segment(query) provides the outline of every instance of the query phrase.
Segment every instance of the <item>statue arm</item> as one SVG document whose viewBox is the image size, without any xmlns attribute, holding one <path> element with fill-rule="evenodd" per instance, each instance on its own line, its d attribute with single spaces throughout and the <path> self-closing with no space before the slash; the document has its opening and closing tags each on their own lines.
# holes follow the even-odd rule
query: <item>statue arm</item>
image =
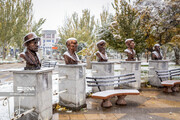
<svg viewBox="0 0 180 120">
<path fill-rule="evenodd" d="M 24 53 L 21 53 L 20 56 L 22 58 L 27 62 L 25 63 L 34 64 Z"/>
<path fill-rule="evenodd" d="M 132 56 L 133 55 L 128 52 L 125 52 L 127 55 L 128 59 L 131 59 Z"/>
<path fill-rule="evenodd" d="M 65 63 L 68 64 L 72 62 L 72 61 L 75 62 L 77 62 L 71 58 L 67 55 L 63 55 Z"/>
<path fill-rule="evenodd" d="M 99 53 L 96 53 L 96 55 L 98 58 L 102 58 L 101 57 Z"/>
<path fill-rule="evenodd" d="M 26 61 L 27 61 L 24 53 L 21 53 L 20 56 L 22 58 Z"/>
<path fill-rule="evenodd" d="M 156 56 L 153 52 L 152 54 L 152 60 L 155 60 L 156 58 Z"/>
<path fill-rule="evenodd" d="M 70 58 L 66 55 L 63 55 L 65 63 L 68 64 L 69 63 L 68 59 Z"/>
</svg>

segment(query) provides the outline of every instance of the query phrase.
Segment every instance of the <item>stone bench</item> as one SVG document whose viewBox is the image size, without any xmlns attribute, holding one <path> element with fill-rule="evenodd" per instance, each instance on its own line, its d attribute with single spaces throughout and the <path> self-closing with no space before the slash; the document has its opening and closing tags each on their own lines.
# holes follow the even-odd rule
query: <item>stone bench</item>
<svg viewBox="0 0 180 120">
<path fill-rule="evenodd" d="M 139 95 L 139 91 L 135 89 L 118 89 L 106 90 L 102 91 L 100 87 L 103 86 L 111 86 L 125 84 L 133 82 L 136 82 L 134 75 L 134 73 L 129 74 L 114 76 L 98 77 L 86 77 L 86 79 L 92 79 L 86 82 L 89 87 L 98 87 L 99 91 L 100 92 L 93 93 L 91 96 L 92 98 L 97 99 L 101 99 L 103 100 L 101 104 L 101 106 L 107 108 L 112 106 L 112 103 L 110 102 L 110 98 L 117 96 L 118 98 L 116 102 L 117 105 L 126 105 L 126 102 L 124 98 L 128 95 Z"/>
<path fill-rule="evenodd" d="M 168 93 L 172 92 L 176 92 L 179 91 L 180 79 L 178 80 L 172 80 L 174 76 L 179 76 L 180 74 L 180 68 L 178 68 L 176 69 L 166 70 L 156 71 L 158 77 L 161 82 L 161 85 L 165 87 L 164 90 L 164 92 L 168 92 Z"/>
</svg>

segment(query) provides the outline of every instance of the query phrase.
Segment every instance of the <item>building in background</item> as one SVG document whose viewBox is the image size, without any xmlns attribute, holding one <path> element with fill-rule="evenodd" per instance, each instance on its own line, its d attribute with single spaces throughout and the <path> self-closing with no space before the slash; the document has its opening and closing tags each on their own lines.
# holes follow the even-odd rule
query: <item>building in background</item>
<svg viewBox="0 0 180 120">
<path fill-rule="evenodd" d="M 40 47 L 42 50 L 43 56 L 51 56 L 52 54 L 52 48 L 57 42 L 57 37 L 56 30 L 42 30 L 42 37 L 40 43 Z"/>
</svg>

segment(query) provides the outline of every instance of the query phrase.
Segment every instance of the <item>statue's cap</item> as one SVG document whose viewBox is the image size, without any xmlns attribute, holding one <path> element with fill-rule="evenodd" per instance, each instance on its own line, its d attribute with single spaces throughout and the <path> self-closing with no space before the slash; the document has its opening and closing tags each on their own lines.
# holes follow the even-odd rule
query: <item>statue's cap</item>
<svg viewBox="0 0 180 120">
<path fill-rule="evenodd" d="M 26 34 L 24 38 L 24 40 L 23 47 L 25 44 L 26 43 L 35 39 L 40 40 L 39 36 L 38 38 L 37 35 L 33 32 L 29 32 L 31 33 Z"/>
<path fill-rule="evenodd" d="M 155 44 L 154 47 L 157 46 L 161 46 L 159 44 Z"/>
<path fill-rule="evenodd" d="M 71 40 L 76 40 L 77 42 L 77 39 L 75 38 L 68 38 L 66 41 L 66 43 Z"/>
<path fill-rule="evenodd" d="M 96 43 L 96 45 L 97 45 L 102 42 L 106 43 L 105 40 L 101 40 Z"/>
<path fill-rule="evenodd" d="M 128 38 L 130 39 L 127 39 L 126 38 L 125 43 L 129 41 L 134 41 L 134 39 L 132 38 Z"/>
</svg>

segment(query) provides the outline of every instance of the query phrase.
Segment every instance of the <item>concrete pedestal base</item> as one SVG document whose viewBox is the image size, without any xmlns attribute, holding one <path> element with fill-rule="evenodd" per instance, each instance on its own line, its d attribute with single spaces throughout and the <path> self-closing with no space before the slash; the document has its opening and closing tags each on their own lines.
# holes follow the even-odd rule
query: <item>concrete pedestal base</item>
<svg viewBox="0 0 180 120">
<path fill-rule="evenodd" d="M 149 76 L 148 80 L 152 86 L 161 87 L 161 82 L 158 77 L 155 71 L 158 70 L 168 70 L 168 61 L 166 60 L 150 60 L 149 63 Z"/>
<path fill-rule="evenodd" d="M 114 62 L 91 62 L 92 64 L 92 75 L 93 77 L 104 76 L 102 77 L 109 76 L 114 76 Z M 102 91 L 107 90 L 114 89 L 114 87 L 112 86 L 108 86 L 104 87 L 100 87 L 100 88 Z M 97 92 L 99 91 L 97 87 L 93 87 L 92 90 L 92 92 Z M 98 79 L 97 80 L 98 82 Z"/>
<path fill-rule="evenodd" d="M 23 117 L 18 119 L 19 120 L 28 120 L 32 118 L 32 119 L 43 120 L 50 120 L 52 117 L 52 70 L 54 69 L 50 68 L 43 68 L 45 69 L 35 70 L 20 70 L 12 71 L 13 73 L 14 84 L 13 85 L 14 92 L 27 91 L 25 92 L 29 91 L 29 87 L 31 89 L 35 89 L 34 93 L 36 94 L 33 96 L 28 96 L 19 97 L 15 97 L 14 100 L 15 111 L 18 110 L 20 104 L 20 108 L 25 110 L 25 111 L 33 108 L 34 106 L 35 108 L 36 117 L 33 113 L 28 114 Z"/>
<path fill-rule="evenodd" d="M 59 98 L 60 105 L 64 106 L 73 110 L 79 110 L 84 107 L 86 107 L 86 83 L 85 76 L 86 64 L 70 65 L 59 64 L 58 66 L 59 70 L 59 77 L 65 76 L 66 77 L 65 79 L 61 79 L 59 83 L 59 91 L 66 90 L 67 90 L 67 92 L 59 94 Z"/>
<path fill-rule="evenodd" d="M 121 74 L 125 74 L 134 73 L 135 75 L 136 82 L 129 83 L 129 86 L 136 89 L 140 89 L 141 87 L 141 62 L 139 61 L 121 61 L 121 67 L 122 71 L 121 69 Z"/>
</svg>

